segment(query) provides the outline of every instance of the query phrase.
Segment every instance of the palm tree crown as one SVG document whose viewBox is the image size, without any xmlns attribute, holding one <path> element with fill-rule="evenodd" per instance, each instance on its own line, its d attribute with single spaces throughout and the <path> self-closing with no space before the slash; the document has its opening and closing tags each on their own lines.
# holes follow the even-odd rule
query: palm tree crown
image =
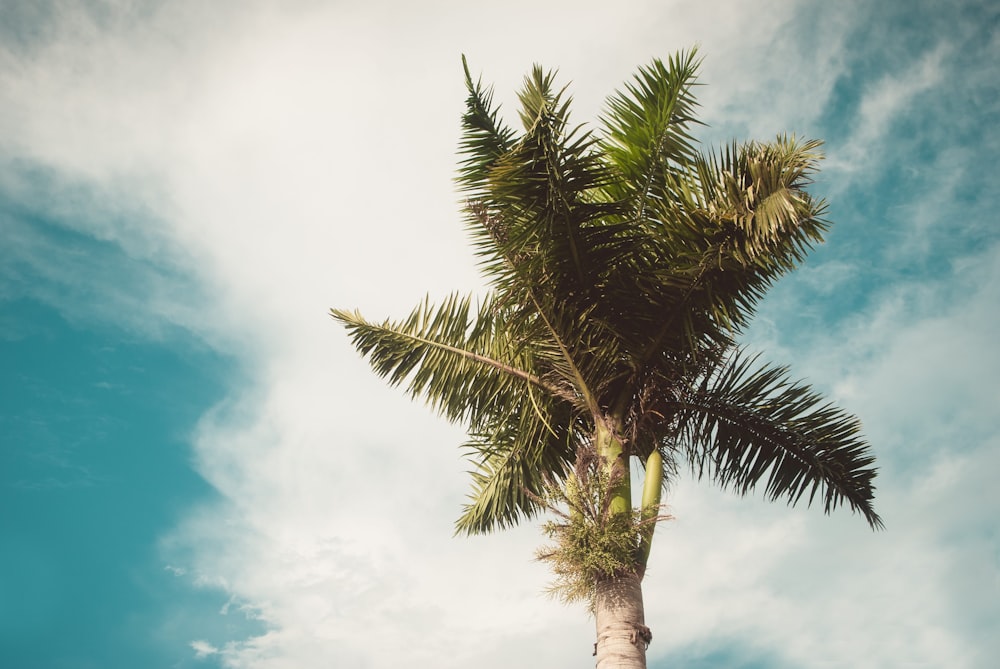
<svg viewBox="0 0 1000 669">
<path fill-rule="evenodd" d="M 857 419 L 830 405 L 807 386 L 790 381 L 786 369 L 768 365 L 740 350 L 735 341 L 770 284 L 797 265 L 825 231 L 824 206 L 806 191 L 819 159 L 819 143 L 782 136 L 771 142 L 732 144 L 717 152 L 701 153 L 692 135 L 697 104 L 692 94 L 699 60 L 693 50 L 639 69 L 633 80 L 609 99 L 598 131 L 570 124 L 570 99 L 551 74 L 535 66 L 519 94 L 521 133 L 503 125 L 490 93 L 465 70 L 468 89 L 458 182 L 466 198 L 466 222 L 490 290 L 480 301 L 454 294 L 435 305 L 424 301 L 404 321 L 369 322 L 354 312 L 332 311 L 377 372 L 423 398 L 444 415 L 467 425 L 475 466 L 472 494 L 456 526 L 469 534 L 506 527 L 539 510 L 546 480 L 566 481 L 581 450 L 592 449 L 626 469 L 632 457 L 654 463 L 667 482 L 686 465 L 694 474 L 744 494 L 760 486 L 769 499 L 820 501 L 827 512 L 844 503 L 877 528 L 882 524 L 872 505 L 875 468 Z M 627 475 L 615 491 L 630 507 Z"/>
</svg>

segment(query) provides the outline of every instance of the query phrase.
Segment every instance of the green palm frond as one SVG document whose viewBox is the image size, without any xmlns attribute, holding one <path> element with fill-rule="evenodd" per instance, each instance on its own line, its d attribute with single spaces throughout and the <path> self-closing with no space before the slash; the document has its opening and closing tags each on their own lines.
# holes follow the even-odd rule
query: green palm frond
<svg viewBox="0 0 1000 669">
<path fill-rule="evenodd" d="M 731 145 L 718 154 L 700 156 L 695 166 L 703 195 L 698 202 L 716 218 L 731 225 L 731 233 L 727 249 L 734 260 L 742 266 L 751 266 L 778 273 L 790 270 L 803 260 L 806 252 L 814 245 L 822 241 L 827 224 L 822 218 L 826 203 L 814 201 L 807 191 L 822 155 L 819 150 L 823 142 L 816 140 L 801 141 L 791 136 L 780 136 L 770 143 L 750 142 L 739 146 Z"/>
<path fill-rule="evenodd" d="M 484 152 L 480 159 L 492 161 L 484 181 L 461 181 L 471 197 L 467 205 L 467 221 L 472 230 L 481 264 L 495 291 L 498 303 L 517 306 L 516 320 L 534 322 L 548 330 L 537 343 L 548 343 L 560 351 L 558 358 L 551 359 L 552 370 L 568 380 L 596 414 L 598 408 L 588 387 L 598 375 L 586 368 L 588 361 L 600 361 L 600 356 L 587 356 L 587 341 L 602 338 L 595 331 L 603 322 L 587 316 L 603 299 L 600 275 L 624 246 L 623 225 L 613 217 L 619 206 L 606 201 L 602 190 L 610 175 L 594 149 L 595 141 L 590 135 L 569 127 L 568 102 L 554 86 L 554 75 L 536 67 L 526 79 L 520 96 L 525 134 L 512 139 L 506 152 L 497 158 Z M 477 112 L 485 103 L 472 87 L 466 118 L 491 118 L 495 111 Z M 466 124 L 467 147 L 483 124 Z"/>
<path fill-rule="evenodd" d="M 544 361 L 559 354 L 538 343 L 527 347 L 513 336 L 515 332 L 531 332 L 531 327 L 510 328 L 504 312 L 488 301 L 473 319 L 471 299 L 454 295 L 436 307 L 425 301 L 404 321 L 373 324 L 354 313 L 334 310 L 331 315 L 346 325 L 355 346 L 369 361 L 375 371 L 393 384 L 403 384 L 412 396 L 423 398 L 449 419 L 466 423 L 471 433 L 470 456 L 476 464 L 471 501 L 457 523 L 458 532 L 479 533 L 507 527 L 534 513 L 538 507 L 527 492 L 540 493 L 543 473 L 558 478 L 575 457 L 575 443 L 571 438 L 572 415 L 579 411 L 575 394 L 563 387 L 556 366 Z"/>
<path fill-rule="evenodd" d="M 367 322 L 360 314 L 337 310 L 331 310 L 332 316 L 346 326 L 356 348 L 368 358 L 375 372 L 394 385 L 405 384 L 411 396 L 424 398 L 436 409 L 453 421 L 466 421 L 474 426 L 489 419 L 495 413 L 508 411 L 514 397 L 525 391 L 526 386 L 533 386 L 546 395 L 564 397 L 567 392 L 532 371 L 533 357 L 539 354 L 539 349 L 529 350 L 516 340 L 488 302 L 473 321 L 470 317 L 471 299 L 452 295 L 436 308 L 426 301 L 415 309 L 405 321 L 376 323 Z"/>
<path fill-rule="evenodd" d="M 490 169 L 496 160 L 509 148 L 515 133 L 500 121 L 498 108 L 493 105 L 493 89 L 484 89 L 480 80 L 474 83 L 464 55 L 462 60 L 468 94 L 465 113 L 462 118 L 463 135 L 459 147 L 459 153 L 463 158 L 458 171 L 457 181 L 467 193 L 475 193 L 486 182 Z"/>
<path fill-rule="evenodd" d="M 617 199 L 630 200 L 637 224 L 644 225 L 646 203 L 652 198 L 662 198 L 672 186 L 667 178 L 677 166 L 689 163 L 697 155 L 696 143 L 689 130 L 690 125 L 699 123 L 693 114 L 697 103 L 692 93 L 700 63 L 696 48 L 670 58 L 666 64 L 656 58 L 648 67 L 640 67 L 633 80 L 607 100 L 607 110 L 601 119 L 605 128 L 600 150 L 619 177 L 610 190 Z"/>
<path fill-rule="evenodd" d="M 586 423 L 574 417 L 575 411 L 566 403 L 554 402 L 536 393 L 527 392 L 518 398 L 519 404 L 512 406 L 513 411 L 505 416 L 497 416 L 493 427 L 473 433 L 467 447 L 477 468 L 471 472 L 473 485 L 469 500 L 456 524 L 456 532 L 471 534 L 484 533 L 512 526 L 522 519 L 532 517 L 542 509 L 539 500 L 547 479 L 561 481 L 571 469 L 582 435 L 587 435 Z"/>
<path fill-rule="evenodd" d="M 639 288 L 634 310 L 626 323 L 632 324 L 633 347 L 642 345 L 641 364 L 655 364 L 658 353 L 724 345 L 747 324 L 760 298 L 775 280 L 796 266 L 810 246 L 821 241 L 827 223 L 823 218 L 825 203 L 813 200 L 805 190 L 821 156 L 816 152 L 819 142 L 801 142 L 783 137 L 770 144 L 752 143 L 727 148 L 720 156 L 709 154 L 697 157 L 690 165 L 673 169 L 673 197 L 651 201 L 647 209 L 656 222 L 641 256 L 642 264 L 631 269 L 638 275 Z M 630 280 L 624 272 L 619 281 L 627 286 Z"/>
<path fill-rule="evenodd" d="M 470 192 L 469 218 L 485 268 L 499 292 L 507 290 L 520 297 L 527 286 L 533 287 L 537 300 L 543 295 L 573 295 L 592 286 L 595 273 L 599 269 L 602 250 L 615 242 L 617 229 L 610 229 L 605 219 L 617 209 L 601 198 L 601 190 L 610 176 L 593 148 L 595 141 L 590 134 L 569 126 L 568 101 L 562 100 L 562 92 L 553 90 L 553 75 L 536 67 L 520 94 L 525 133 L 511 143 L 507 151 L 491 163 L 485 184 L 463 183 Z"/>
<path fill-rule="evenodd" d="M 664 403 L 664 408 L 676 411 L 679 441 L 687 448 L 690 464 L 697 477 L 710 476 L 722 486 L 745 495 L 765 480 L 764 494 L 773 501 L 783 497 L 795 505 L 808 491 L 808 505 L 819 495 L 827 513 L 844 503 L 863 515 L 874 529 L 883 526 L 872 505 L 876 470 L 866 442 L 860 435 L 860 423 L 856 418 L 829 404 L 807 386 L 789 381 L 786 368 L 759 366 L 755 358 L 736 352 L 709 370 L 696 385 L 686 389 L 676 398 Z"/>
</svg>

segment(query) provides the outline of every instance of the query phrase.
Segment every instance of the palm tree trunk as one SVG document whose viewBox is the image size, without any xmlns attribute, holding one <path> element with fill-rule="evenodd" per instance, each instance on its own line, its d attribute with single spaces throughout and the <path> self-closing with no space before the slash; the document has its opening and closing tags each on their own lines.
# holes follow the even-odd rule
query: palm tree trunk
<svg viewBox="0 0 1000 669">
<path fill-rule="evenodd" d="M 651 638 L 651 633 L 645 625 L 640 577 L 633 573 L 598 581 L 595 608 L 597 639 L 595 650 L 597 669 L 646 669 L 646 648 Z"/>
</svg>

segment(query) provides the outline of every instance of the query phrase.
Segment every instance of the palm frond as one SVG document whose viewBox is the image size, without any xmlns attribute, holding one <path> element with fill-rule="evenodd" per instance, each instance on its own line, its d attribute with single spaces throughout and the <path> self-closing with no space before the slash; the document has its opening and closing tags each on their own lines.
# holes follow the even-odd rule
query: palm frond
<svg viewBox="0 0 1000 669">
<path fill-rule="evenodd" d="M 635 324 L 631 334 L 637 343 L 646 338 L 645 350 L 640 357 L 641 364 L 654 364 L 658 352 L 686 347 L 696 350 L 700 344 L 711 347 L 723 344 L 747 324 L 762 296 L 774 281 L 797 265 L 810 247 L 823 240 L 825 203 L 812 199 L 805 189 L 820 157 L 817 141 L 800 142 L 785 136 L 770 144 L 750 143 L 697 157 L 691 165 L 673 169 L 671 197 L 651 201 L 648 213 L 658 222 L 641 254 L 642 266 L 635 268 L 644 300 L 635 299 L 635 311 L 627 322 Z M 627 274 L 619 280 L 627 286 Z"/>
<path fill-rule="evenodd" d="M 542 495 L 546 480 L 562 480 L 571 469 L 576 455 L 580 434 L 586 434 L 574 418 L 574 411 L 568 404 L 556 402 L 539 394 L 526 393 L 519 397 L 510 414 L 496 417 L 495 424 L 472 434 L 472 440 L 466 445 L 476 466 L 472 473 L 472 491 L 460 517 L 456 523 L 456 533 L 481 534 L 512 526 L 523 519 L 533 517 L 542 507 L 539 500 Z"/>
<path fill-rule="evenodd" d="M 821 217 L 825 210 L 825 202 L 813 200 L 806 190 L 822 156 L 819 150 L 823 143 L 818 140 L 800 141 L 791 136 L 780 136 L 770 143 L 750 142 L 739 146 L 731 145 L 718 154 L 701 155 L 695 165 L 704 199 L 700 202 L 715 218 L 729 225 L 726 250 L 739 265 L 778 274 L 788 271 L 804 259 L 805 253 L 814 245 L 821 242 L 828 223 Z"/>
<path fill-rule="evenodd" d="M 504 257 L 513 260 L 518 285 L 528 281 L 549 294 L 564 293 L 589 285 L 595 264 L 593 256 L 613 237 L 605 227 L 596 223 L 610 213 L 609 205 L 596 198 L 601 186 L 607 182 L 608 174 L 592 148 L 595 142 L 591 134 L 569 126 L 568 101 L 562 100 L 562 92 L 552 92 L 552 75 L 536 68 L 520 94 L 523 105 L 522 113 L 527 131 L 496 163 L 490 172 L 489 187 L 482 200 L 489 209 L 498 212 L 496 221 L 503 229 L 495 240 Z"/>
<path fill-rule="evenodd" d="M 588 385 L 596 375 L 581 369 L 588 358 L 586 348 L 575 344 L 598 337 L 583 332 L 601 327 L 602 321 L 585 317 L 602 299 L 600 284 L 608 263 L 623 246 L 622 226 L 612 220 L 618 205 L 605 201 L 602 189 L 608 178 L 607 169 L 594 151 L 595 141 L 590 134 L 569 127 L 568 102 L 555 86 L 555 75 L 535 66 L 519 95 L 525 135 L 511 141 L 505 152 L 490 163 L 483 186 L 477 186 L 467 206 L 467 220 L 473 232 L 482 267 L 494 288 L 499 303 L 518 305 L 517 320 L 538 322 L 548 331 L 537 343 L 548 342 L 561 354 L 550 359 L 552 370 L 572 382 L 595 414 L 598 410 Z"/>
<path fill-rule="evenodd" d="M 482 86 L 481 80 L 473 81 L 465 56 L 463 54 L 462 61 L 467 91 L 466 110 L 462 117 L 463 134 L 459 146 L 459 153 L 463 158 L 458 171 L 457 182 L 464 191 L 474 196 L 483 186 L 487 179 L 490 167 L 509 147 L 515 132 L 504 125 L 499 117 L 499 109 L 493 105 L 493 91 Z"/>
<path fill-rule="evenodd" d="M 758 365 L 755 358 L 736 352 L 710 370 L 695 384 L 663 405 L 675 412 L 680 441 L 687 449 L 690 464 L 697 477 L 710 476 L 722 486 L 745 495 L 765 480 L 764 494 L 772 500 L 784 498 L 794 505 L 808 492 L 808 505 L 819 495 L 827 513 L 844 503 L 863 515 L 873 528 L 882 527 L 882 521 L 873 509 L 874 459 L 860 433 L 860 423 L 856 418 L 829 404 L 807 386 L 789 381 L 786 369 Z"/>
<path fill-rule="evenodd" d="M 601 151 L 619 177 L 611 188 L 616 198 L 631 200 L 636 222 L 641 226 L 645 221 L 645 210 L 648 199 L 665 196 L 671 170 L 689 162 L 696 157 L 696 142 L 689 130 L 690 125 L 699 123 L 693 114 L 697 104 L 692 92 L 700 62 L 696 49 L 674 55 L 665 63 L 657 58 L 645 67 L 640 67 L 633 80 L 607 100 L 607 110 L 601 117 L 604 127 Z"/>
<path fill-rule="evenodd" d="M 494 413 L 507 411 L 514 396 L 523 392 L 528 385 L 534 386 L 546 394 L 561 397 L 567 395 L 564 390 L 539 377 L 532 369 L 532 354 L 516 341 L 490 304 L 481 308 L 475 320 L 470 320 L 471 298 L 452 295 L 436 308 L 426 301 L 415 309 L 405 321 L 396 322 L 370 323 L 359 314 L 333 309 L 331 315 L 346 326 L 356 348 L 367 357 L 375 372 L 394 385 L 405 384 L 411 396 L 425 398 L 431 405 L 453 421 L 468 421 L 473 427 Z"/>
</svg>

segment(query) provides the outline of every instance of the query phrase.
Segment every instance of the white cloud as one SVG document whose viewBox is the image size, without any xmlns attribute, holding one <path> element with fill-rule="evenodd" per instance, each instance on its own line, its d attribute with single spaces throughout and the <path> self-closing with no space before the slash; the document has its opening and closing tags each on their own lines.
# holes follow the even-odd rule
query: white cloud
<svg viewBox="0 0 1000 669">
<path fill-rule="evenodd" d="M 373 5 L 364 11 L 318 3 L 231 5 L 170 2 L 144 18 L 99 29 L 77 14 L 60 24 L 59 39 L 28 57 L 7 52 L 0 64 L 0 150 L 92 185 L 110 201 L 124 199 L 157 212 L 156 229 L 129 227 L 130 219 L 74 219 L 82 232 L 129 249 L 139 263 L 156 262 L 194 277 L 200 293 L 192 298 L 166 276 L 167 298 L 127 302 L 133 313 L 186 327 L 243 361 L 245 377 L 227 401 L 204 416 L 194 440 L 195 465 L 222 500 L 194 511 L 163 543 L 173 572 L 227 592 L 242 614 L 263 621 L 269 632 L 220 646 L 192 641 L 197 657 L 220 656 L 229 667 L 309 667 L 320 657 L 344 666 L 504 666 L 523 661 L 551 668 L 589 663 L 593 632 L 585 614 L 540 597 L 548 576 L 531 558 L 540 537 L 531 525 L 500 536 L 467 540 L 450 537 L 468 483 L 457 447 L 463 436 L 373 376 L 326 314 L 328 306 L 361 307 L 371 316 L 402 315 L 424 295 L 478 287 L 450 184 L 462 94 L 458 55 L 463 52 L 506 101 L 533 60 L 559 67 L 578 100 L 578 121 L 594 116 L 603 99 L 639 63 L 700 41 L 706 57 L 706 115 L 757 137 L 816 119 L 842 66 L 837 50 L 851 28 L 847 12 L 824 14 L 823 48 L 810 52 L 783 32 L 808 13 L 795 3 L 581 5 L 525 2 L 505 6 L 502 16 L 467 4 Z M 780 655 L 794 666 L 820 666 L 818 657 L 849 666 L 986 666 L 968 631 L 997 616 L 995 608 L 962 574 L 993 565 L 956 545 L 974 546 L 993 498 L 978 508 L 962 489 L 986 490 L 996 448 L 980 440 L 951 460 L 936 439 L 986 434 L 995 398 L 996 356 L 990 355 L 996 260 L 987 256 L 955 275 L 959 285 L 982 288 L 957 297 L 932 284 L 886 295 L 875 311 L 820 340 L 774 342 L 775 360 L 795 362 L 797 372 L 833 385 L 839 399 L 866 416 L 873 440 L 893 467 L 920 452 L 906 478 L 887 466 L 880 494 L 890 531 L 872 536 L 858 518 L 764 505 L 683 483 L 670 502 L 678 519 L 661 530 L 647 587 L 655 657 L 689 643 L 727 638 Z M 906 103 L 944 76 L 940 51 L 868 92 L 850 154 L 879 141 Z M 851 268 L 832 262 L 804 276 L 818 286 L 849 282 Z"/>
<path fill-rule="evenodd" d="M 198 659 L 204 659 L 211 656 L 219 654 L 220 650 L 211 644 L 203 640 L 195 640 L 190 643 L 190 647 L 195 651 L 195 657 Z"/>
<path fill-rule="evenodd" d="M 894 133 L 894 126 L 916 102 L 920 95 L 937 87 L 945 75 L 943 64 L 952 47 L 942 42 L 934 50 L 927 52 L 917 63 L 906 63 L 904 71 L 887 75 L 870 84 L 864 92 L 853 122 L 849 140 L 827 162 L 826 169 L 833 171 L 839 170 L 869 174 L 880 166 L 889 154 L 885 147 Z"/>
</svg>

